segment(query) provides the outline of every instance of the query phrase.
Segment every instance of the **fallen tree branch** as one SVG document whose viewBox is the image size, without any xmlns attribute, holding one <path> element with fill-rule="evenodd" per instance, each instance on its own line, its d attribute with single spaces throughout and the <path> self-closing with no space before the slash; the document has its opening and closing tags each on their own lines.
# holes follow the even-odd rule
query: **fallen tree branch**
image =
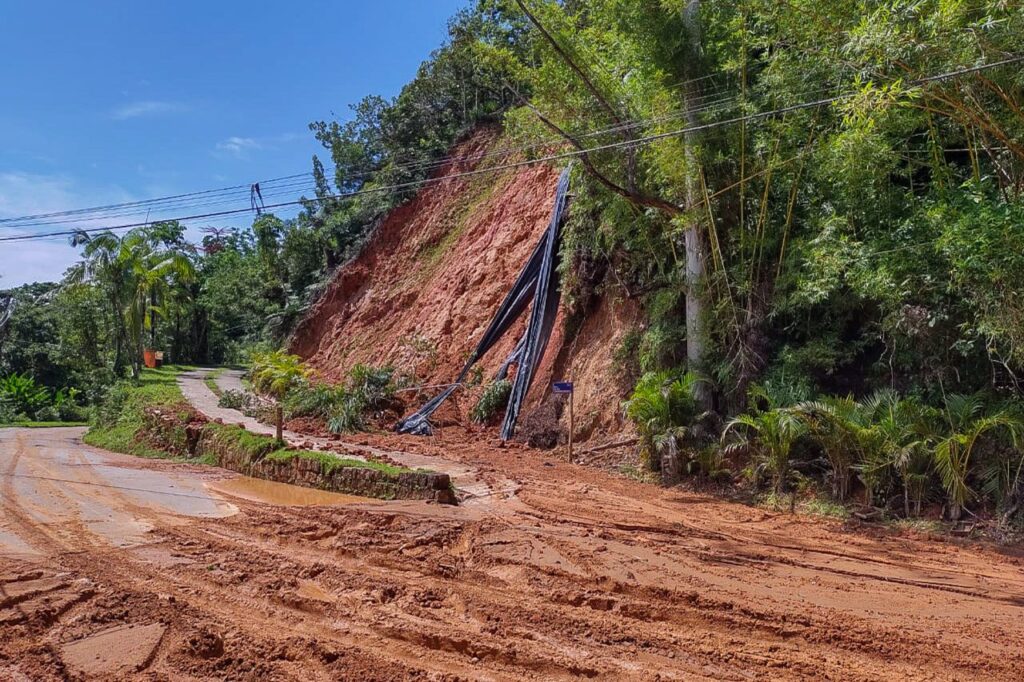
<svg viewBox="0 0 1024 682">
<path fill-rule="evenodd" d="M 583 456 L 600 452 L 620 447 L 635 445 L 639 439 L 634 437 L 595 447 L 579 453 L 579 456 Z"/>
</svg>

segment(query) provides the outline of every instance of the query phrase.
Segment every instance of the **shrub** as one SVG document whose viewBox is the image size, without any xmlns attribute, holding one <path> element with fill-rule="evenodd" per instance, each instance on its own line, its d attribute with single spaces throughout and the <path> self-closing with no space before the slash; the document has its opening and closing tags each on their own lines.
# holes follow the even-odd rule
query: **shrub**
<svg viewBox="0 0 1024 682">
<path fill-rule="evenodd" d="M 103 428 L 108 428 L 114 426 L 125 411 L 126 405 L 132 396 L 135 385 L 128 381 L 119 381 L 108 388 L 98 404 L 93 411 L 93 424 Z"/>
<path fill-rule="evenodd" d="M 29 415 L 35 415 L 36 411 L 46 407 L 50 402 L 49 394 L 46 388 L 38 384 L 32 377 L 27 374 L 12 373 L 0 379 L 0 398 L 12 411 Z"/>
<path fill-rule="evenodd" d="M 756 480 L 766 473 L 771 477 L 775 494 L 780 496 L 789 482 L 792 469 L 791 453 L 795 442 L 806 434 L 808 429 L 807 422 L 800 413 L 790 408 L 775 408 L 766 411 L 740 415 L 734 419 L 726 426 L 722 436 L 723 442 L 733 430 L 738 434 L 737 441 L 727 449 L 741 449 L 751 454 Z"/>
<path fill-rule="evenodd" d="M 357 394 L 368 409 L 380 409 L 384 407 L 394 399 L 396 386 L 393 381 L 394 371 L 391 367 L 377 368 L 357 363 L 350 371 L 346 387 L 351 394 Z"/>
<path fill-rule="evenodd" d="M 678 462 L 679 451 L 683 445 L 692 445 L 696 433 L 691 427 L 703 416 L 694 394 L 695 385 L 701 380 L 693 373 L 679 374 L 673 371 L 647 372 L 642 376 L 629 399 L 623 403 L 625 415 L 635 426 L 639 435 L 641 456 L 650 470 L 661 470 L 663 458 L 674 467 Z"/>
<path fill-rule="evenodd" d="M 344 388 L 320 383 L 305 383 L 294 389 L 287 397 L 284 404 L 285 410 L 289 417 L 303 417 L 318 418 L 327 420 L 341 405 L 346 398 Z"/>
<path fill-rule="evenodd" d="M 505 378 L 491 383 L 485 389 L 479 400 L 470 413 L 472 421 L 479 424 L 487 424 L 507 406 L 513 384 Z"/>
<path fill-rule="evenodd" d="M 244 413 L 254 405 L 255 401 L 254 397 L 250 394 L 244 391 L 230 390 L 224 390 L 218 400 L 218 406 L 227 409 L 232 409 L 240 411 Z"/>
<path fill-rule="evenodd" d="M 328 429 L 333 433 L 339 433 L 360 431 L 366 428 L 364 413 L 368 409 L 368 405 L 362 395 L 358 393 L 346 393 L 343 399 L 334 410 L 328 422 Z"/>
<path fill-rule="evenodd" d="M 34 415 L 34 420 L 41 422 L 57 422 L 61 421 L 61 414 L 58 408 L 52 405 L 48 405 L 37 410 Z"/>
</svg>

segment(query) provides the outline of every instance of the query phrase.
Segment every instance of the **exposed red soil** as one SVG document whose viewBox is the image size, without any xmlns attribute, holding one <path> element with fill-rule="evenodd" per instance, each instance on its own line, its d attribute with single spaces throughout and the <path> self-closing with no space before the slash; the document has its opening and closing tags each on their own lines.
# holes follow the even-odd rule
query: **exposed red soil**
<svg viewBox="0 0 1024 682">
<path fill-rule="evenodd" d="M 453 382 L 550 220 L 558 172 L 548 166 L 536 166 L 499 173 L 454 179 L 424 188 L 416 197 L 390 214 L 380 225 L 361 254 L 343 268 L 295 334 L 291 347 L 327 380 L 340 382 L 353 364 L 390 365 L 417 378 L 422 386 Z M 619 412 L 622 389 L 609 380 L 612 351 L 637 316 L 633 306 L 605 301 L 574 339 L 567 339 L 561 314 L 527 402 L 530 409 L 547 400 L 550 381 L 571 378 L 577 382 L 578 435 L 588 436 L 597 429 L 615 430 L 621 427 Z M 525 316 L 480 364 L 485 379 L 491 376 L 514 346 L 525 326 Z M 453 157 L 475 157 L 501 142 L 497 132 L 484 129 L 453 149 Z M 468 388 L 438 417 L 464 422 L 481 389 Z M 440 170 L 441 177 L 479 167 L 473 161 L 452 163 Z M 407 395 L 412 404 L 419 397 Z"/>
<path fill-rule="evenodd" d="M 143 546 L 112 548 L 80 523 L 36 525 L 17 484 L 4 484 L 5 526 L 42 554 L 36 560 L 0 555 L 0 680 L 90 680 L 81 666 L 99 666 L 111 680 L 356 680 L 595 679 L 1014 680 L 1024 679 L 1024 573 L 1020 556 L 992 548 L 898 536 L 823 520 L 773 513 L 636 482 L 564 463 L 519 445 L 499 450 L 481 443 L 448 454 L 479 467 L 496 487 L 514 483 L 518 495 L 455 508 L 409 502 L 328 507 L 278 507 L 238 500 L 239 514 L 221 519 L 185 519 L 134 509 L 154 526 Z M 31 460 L 51 436 L 41 432 L 19 442 L 0 441 L 2 461 Z M 375 443 L 445 450 L 443 441 L 366 436 Z M 187 465 L 134 460 L 141 469 L 210 475 Z M 98 648 L 113 633 L 132 632 L 121 654 Z M 81 491 L 59 489 L 54 492 L 72 499 Z"/>
</svg>

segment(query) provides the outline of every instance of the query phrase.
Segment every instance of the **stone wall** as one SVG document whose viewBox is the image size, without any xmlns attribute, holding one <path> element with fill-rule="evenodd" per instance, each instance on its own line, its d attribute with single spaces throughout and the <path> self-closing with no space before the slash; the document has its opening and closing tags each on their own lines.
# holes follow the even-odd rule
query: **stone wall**
<svg viewBox="0 0 1024 682">
<path fill-rule="evenodd" d="M 306 456 L 297 451 L 294 455 L 283 459 L 267 457 L 276 447 L 270 438 L 248 435 L 259 441 L 242 448 L 238 437 L 246 435 L 242 427 L 202 422 L 194 413 L 146 408 L 142 438 L 154 446 L 174 454 L 208 458 L 224 468 L 252 477 L 329 491 L 388 500 L 400 499 L 429 500 L 444 504 L 458 504 L 448 474 L 412 471 L 396 473 L 370 467 L 338 466 L 327 460 Z"/>
<path fill-rule="evenodd" d="M 368 467 L 331 467 L 316 459 L 306 458 L 298 455 L 283 461 L 265 458 L 254 458 L 245 453 L 213 445 L 213 453 L 222 467 L 257 478 L 330 491 L 389 500 L 399 499 L 431 500 L 444 504 L 457 504 L 449 475 L 427 472 L 414 472 L 392 473 Z M 206 454 L 210 439 L 200 439 L 200 454 Z"/>
</svg>

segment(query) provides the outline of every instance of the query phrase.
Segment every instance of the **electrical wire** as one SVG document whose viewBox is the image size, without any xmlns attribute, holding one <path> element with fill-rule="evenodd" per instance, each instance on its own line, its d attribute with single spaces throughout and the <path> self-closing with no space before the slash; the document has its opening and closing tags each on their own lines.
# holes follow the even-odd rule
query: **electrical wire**
<svg viewBox="0 0 1024 682">
<path fill-rule="evenodd" d="M 599 152 L 644 145 L 661 140 L 743 122 L 761 120 L 774 116 L 836 103 L 856 96 L 856 91 L 769 110 L 641 137 L 548 155 L 530 159 L 436 177 L 337 194 L 332 198 L 341 199 L 370 194 L 405 190 L 487 173 L 491 173 L 560 160 L 574 158 Z M 1000 61 L 961 69 L 919 79 L 910 83 L 917 86 L 950 79 L 965 75 L 1024 61 L 1024 55 L 1019 55 Z M 147 221 L 99 228 L 0 237 L 0 242 L 26 241 L 75 234 L 130 229 L 151 224 Z M 179 221 L 202 219 L 248 213 L 252 208 L 244 208 L 177 217 Z M 303 204 L 309 200 L 300 200 L 267 204 L 266 210 Z M 453 162 L 451 157 L 445 163 Z"/>
</svg>

